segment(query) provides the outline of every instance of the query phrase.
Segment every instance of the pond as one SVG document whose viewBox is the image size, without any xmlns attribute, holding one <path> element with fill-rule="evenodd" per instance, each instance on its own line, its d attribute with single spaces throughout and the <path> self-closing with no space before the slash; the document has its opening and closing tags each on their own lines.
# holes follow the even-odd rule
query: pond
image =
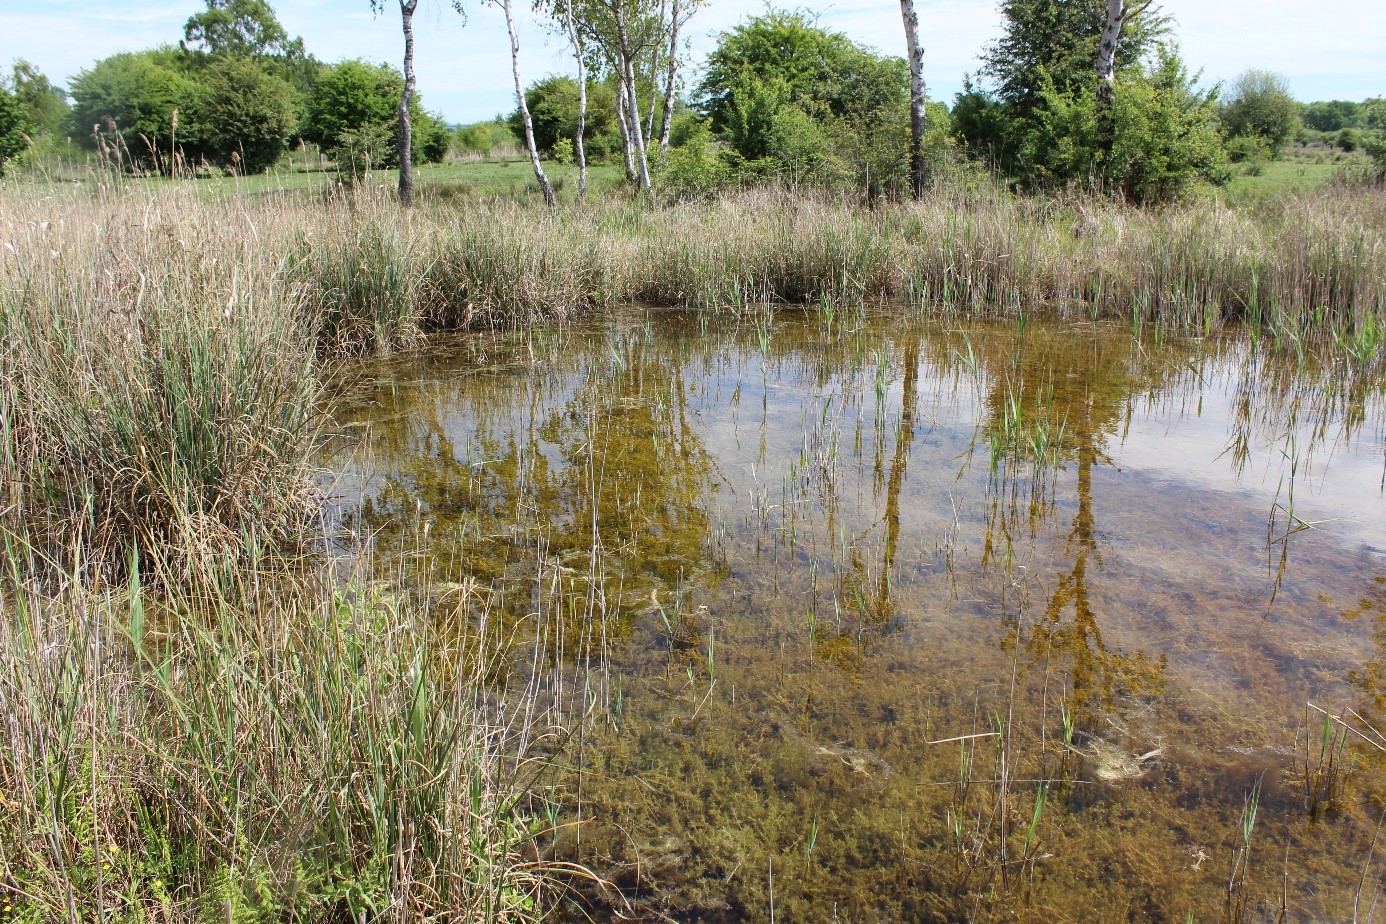
<svg viewBox="0 0 1386 924">
<path fill-rule="evenodd" d="M 611 887 L 577 877 L 560 910 L 575 920 L 818 921 L 1367 919 L 1381 870 L 1386 668 L 1386 403 L 1381 375 L 1230 331 L 1199 338 L 1099 321 L 917 317 L 770 309 L 737 318 L 626 310 L 584 325 L 434 340 L 424 352 L 373 362 L 344 376 L 334 400 L 336 507 L 341 534 L 367 539 L 376 572 L 420 589 L 441 622 L 464 634 L 489 619 L 515 647 L 512 687 L 546 675 L 549 705 L 570 729 L 541 790 L 557 827 L 539 838 L 543 858 L 583 865 Z"/>
</svg>

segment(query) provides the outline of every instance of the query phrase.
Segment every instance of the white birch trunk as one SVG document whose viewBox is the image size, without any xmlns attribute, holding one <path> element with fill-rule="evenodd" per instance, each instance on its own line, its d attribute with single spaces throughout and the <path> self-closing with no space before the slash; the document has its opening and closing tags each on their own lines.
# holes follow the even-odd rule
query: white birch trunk
<svg viewBox="0 0 1386 924">
<path fill-rule="evenodd" d="M 662 44 L 657 38 L 653 45 L 653 51 L 649 66 L 649 73 L 651 92 L 644 136 L 647 142 L 647 148 L 654 138 L 655 122 L 660 96 L 658 77 Z M 669 0 L 661 0 L 658 18 L 659 36 L 663 34 L 666 20 L 669 10 Z"/>
<path fill-rule="evenodd" d="M 670 37 L 663 107 L 663 119 L 661 127 L 659 146 L 661 154 L 667 154 L 670 142 L 678 66 L 678 42 L 681 24 L 681 11 L 680 0 L 672 0 L 672 11 L 670 21 Z"/>
<path fill-rule="evenodd" d="M 1115 142 L 1114 108 L 1116 51 L 1129 10 L 1124 0 L 1106 0 L 1106 14 L 1103 32 L 1099 43 L 1096 61 L 1096 143 L 1102 162 L 1099 169 L 1109 161 Z"/>
<path fill-rule="evenodd" d="M 925 176 L 924 141 L 926 126 L 926 88 L 923 76 L 923 49 L 919 39 L 919 20 L 913 0 L 901 0 L 902 15 L 906 37 L 911 83 L 910 111 L 911 115 L 911 131 L 909 165 L 912 198 L 921 199 L 924 193 Z"/>
<path fill-rule="evenodd" d="M 613 10 L 617 42 L 617 62 L 621 72 L 618 82 L 624 81 L 627 112 L 627 129 L 634 162 L 634 166 L 640 187 L 647 192 L 651 189 L 647 155 L 644 136 L 642 130 L 636 79 L 635 56 L 625 18 L 624 0 L 616 0 Z"/>
<path fill-rule="evenodd" d="M 417 6 L 417 0 L 400 0 L 405 49 L 403 66 L 405 82 L 399 110 L 398 153 L 399 168 L 398 195 L 400 202 L 405 205 L 411 205 L 414 197 L 414 184 L 412 170 L 412 131 L 411 110 L 416 88 L 416 78 L 414 66 L 414 38 L 412 26 L 412 17 Z"/>
<path fill-rule="evenodd" d="M 525 133 L 525 139 L 532 166 L 541 189 L 547 206 L 551 209 L 556 208 L 556 197 L 552 186 L 545 173 L 538 153 L 533 130 L 533 124 L 524 94 L 519 62 L 519 45 L 517 32 L 515 26 L 511 0 L 501 0 L 507 24 L 512 54 L 512 68 L 517 101 Z"/>
<path fill-rule="evenodd" d="M 622 144 L 626 180 L 633 184 L 638 183 L 638 174 L 636 168 L 632 137 L 630 132 L 625 74 L 623 70 L 617 74 L 617 121 Z"/>
<path fill-rule="evenodd" d="M 583 44 L 574 19 L 573 10 L 573 0 L 564 0 L 565 26 L 573 49 L 578 71 L 579 103 L 576 131 L 574 139 L 574 151 L 579 170 L 578 190 L 577 197 L 580 202 L 585 201 L 587 181 L 587 165 L 584 140 L 587 103 L 587 75 Z"/>
<path fill-rule="evenodd" d="M 632 131 L 632 141 L 641 188 L 648 193 L 651 189 L 651 184 L 645 140 L 642 130 L 635 80 L 634 63 L 628 56 L 625 63 L 628 90 L 627 97 L 630 108 L 630 120 Z"/>
</svg>

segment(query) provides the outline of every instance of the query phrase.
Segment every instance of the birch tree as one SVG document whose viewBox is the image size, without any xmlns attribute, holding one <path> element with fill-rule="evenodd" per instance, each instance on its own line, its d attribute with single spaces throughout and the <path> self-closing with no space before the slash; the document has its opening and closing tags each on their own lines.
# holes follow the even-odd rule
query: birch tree
<svg viewBox="0 0 1386 924">
<path fill-rule="evenodd" d="M 587 164 L 584 138 L 586 127 L 587 97 L 587 67 L 585 45 L 582 36 L 577 27 L 573 6 L 573 0 L 563 0 L 562 10 L 564 28 L 572 48 L 577 68 L 577 79 L 579 96 L 578 109 L 574 139 L 574 152 L 579 171 L 578 190 L 577 196 L 579 202 L 585 201 L 587 181 Z"/>
<path fill-rule="evenodd" d="M 1104 26 L 1098 45 L 1096 60 L 1096 121 L 1097 147 L 1104 158 L 1110 157 L 1115 141 L 1115 131 L 1114 118 L 1116 55 L 1125 25 L 1129 20 L 1143 13 L 1151 4 L 1151 0 L 1131 4 L 1123 0 L 1106 0 Z"/>
<path fill-rule="evenodd" d="M 696 12 L 700 4 L 700 0 L 671 0 L 669 12 L 669 36 L 666 66 L 662 121 L 659 145 L 661 154 L 667 154 L 670 142 L 678 75 L 681 59 L 679 52 L 679 42 L 682 29 Z"/>
<path fill-rule="evenodd" d="M 412 126 L 411 109 L 416 90 L 416 80 L 414 64 L 414 39 L 412 20 L 419 0 L 399 0 L 404 40 L 404 59 L 403 63 L 404 85 L 398 112 L 398 157 L 399 167 L 398 196 L 402 205 L 412 205 L 414 194 L 414 185 L 412 169 Z M 385 0 L 371 0 L 372 11 L 378 14 L 385 10 Z"/>
<path fill-rule="evenodd" d="M 667 150 L 680 64 L 679 35 L 699 5 L 698 0 L 563 0 L 571 3 L 575 29 L 595 59 L 616 78 L 618 127 L 621 137 L 627 179 L 648 192 L 651 187 L 648 149 L 654 142 L 658 123 L 660 150 Z M 641 105 L 642 86 L 649 89 L 648 105 Z M 663 99 L 663 121 L 657 122 L 661 95 Z"/>
<path fill-rule="evenodd" d="M 543 194 L 546 204 L 551 210 L 556 208 L 557 202 L 553 188 L 545 173 L 535 141 L 533 123 L 524 92 L 520 69 L 518 33 L 515 24 L 512 0 L 491 0 L 501 6 L 505 16 L 512 55 L 512 71 L 519 112 L 521 116 L 527 149 L 535 175 Z"/>
<path fill-rule="evenodd" d="M 912 195 L 915 200 L 922 199 L 925 183 L 925 172 L 924 143 L 926 128 L 926 88 L 923 76 L 923 49 L 919 40 L 919 20 L 913 0 L 900 0 L 907 46 L 911 85 L 910 99 L 911 129 L 909 156 L 909 170 Z"/>
</svg>

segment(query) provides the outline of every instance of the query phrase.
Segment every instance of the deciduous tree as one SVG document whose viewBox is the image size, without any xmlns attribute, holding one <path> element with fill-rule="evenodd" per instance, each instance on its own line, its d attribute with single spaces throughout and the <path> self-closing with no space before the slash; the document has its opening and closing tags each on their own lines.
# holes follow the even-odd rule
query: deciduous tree
<svg viewBox="0 0 1386 924">
<path fill-rule="evenodd" d="M 1275 154 L 1294 136 L 1300 125 L 1299 106 L 1290 93 L 1287 84 L 1281 75 L 1265 70 L 1252 69 L 1241 74 L 1235 82 L 1221 109 L 1221 118 L 1228 136 L 1259 139 Z"/>
</svg>

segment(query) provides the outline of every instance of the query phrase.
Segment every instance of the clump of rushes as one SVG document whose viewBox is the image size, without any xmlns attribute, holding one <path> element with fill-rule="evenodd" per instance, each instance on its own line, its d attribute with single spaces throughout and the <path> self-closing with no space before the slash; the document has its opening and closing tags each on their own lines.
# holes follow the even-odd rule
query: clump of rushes
<svg viewBox="0 0 1386 924">
<path fill-rule="evenodd" d="M 297 314 L 298 298 L 261 254 L 253 226 L 244 225 L 233 233 L 199 233 L 195 221 L 163 216 L 155 202 L 141 214 L 131 206 L 59 212 L 50 219 L 4 222 L 5 258 L 0 264 L 0 412 L 5 440 L 0 462 L 7 493 L 0 526 L 33 541 L 48 557 L 83 567 L 123 563 L 130 549 L 162 550 L 187 576 L 235 561 L 245 546 L 284 537 L 312 506 L 306 475 L 317 426 L 315 373 L 310 358 L 311 343 Z"/>
<path fill-rule="evenodd" d="M 98 593 L 68 579 L 57 593 L 42 592 L 22 576 L 28 551 L 9 543 L 0 602 L 0 688 L 7 724 L 0 742 L 0 894 L 10 921 L 407 921 L 519 922 L 539 918 L 554 869 L 538 862 L 534 839 L 541 827 L 525 796 L 533 776 L 520 741 L 540 741 L 544 711 L 523 695 L 509 707 L 487 700 L 484 678 L 506 654 L 484 617 L 467 633 L 450 632 L 382 586 L 325 574 L 295 578 L 290 567 L 257 561 L 258 574 L 189 593 L 149 592 L 137 563 L 123 587 Z"/>
</svg>

